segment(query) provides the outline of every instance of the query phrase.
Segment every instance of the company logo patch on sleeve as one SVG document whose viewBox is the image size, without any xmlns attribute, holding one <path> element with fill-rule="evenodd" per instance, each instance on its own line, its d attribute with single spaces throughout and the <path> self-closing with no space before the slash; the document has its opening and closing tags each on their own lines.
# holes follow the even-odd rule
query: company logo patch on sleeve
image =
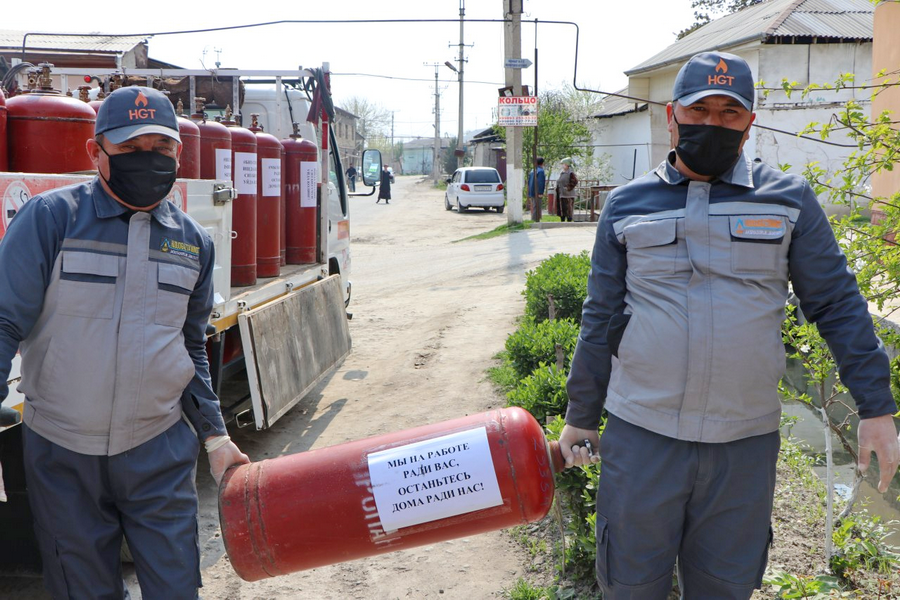
<svg viewBox="0 0 900 600">
<path fill-rule="evenodd" d="M 164 237 L 160 249 L 161 252 L 194 259 L 198 259 L 200 250 L 198 246 L 188 244 L 184 242 L 170 239 Z"/>
<path fill-rule="evenodd" d="M 784 219 L 780 217 L 770 216 L 747 215 L 745 216 L 730 216 L 730 230 L 733 237 L 745 239 L 770 240 L 778 240 L 784 237 L 786 230 L 786 224 Z"/>
</svg>

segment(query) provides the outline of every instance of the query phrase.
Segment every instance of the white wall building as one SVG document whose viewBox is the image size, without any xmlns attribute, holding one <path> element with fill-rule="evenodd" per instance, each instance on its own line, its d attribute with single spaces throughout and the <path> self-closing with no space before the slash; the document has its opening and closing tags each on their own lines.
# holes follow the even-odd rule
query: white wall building
<svg viewBox="0 0 900 600">
<path fill-rule="evenodd" d="M 818 90 L 804 98 L 798 90 L 789 99 L 783 91 L 767 91 L 762 88 L 781 88 L 782 81 L 795 82 L 801 88 L 809 84 L 833 85 L 843 73 L 854 73 L 856 86 L 868 84 L 873 70 L 871 61 L 874 6 L 867 0 L 770 0 L 708 23 L 627 72 L 630 81 L 625 95 L 649 100 L 646 111 L 631 111 L 608 114 L 608 108 L 596 116 L 606 121 L 594 143 L 613 157 L 615 184 L 628 179 L 632 170 L 638 175 L 651 169 L 664 159 L 670 148 L 665 105 L 671 98 L 671 92 L 677 72 L 690 57 L 699 52 L 717 50 L 739 55 L 747 61 L 759 86 L 755 106 L 757 118 L 744 151 L 773 166 L 789 164 L 791 172 L 802 173 L 806 164 L 815 161 L 833 173 L 855 147 L 841 134 L 833 134 L 828 140 L 843 147 L 796 136 L 811 122 L 828 123 L 848 99 L 856 99 L 869 112 L 871 89 Z M 635 158 L 634 148 L 649 148 L 649 166 Z"/>
</svg>

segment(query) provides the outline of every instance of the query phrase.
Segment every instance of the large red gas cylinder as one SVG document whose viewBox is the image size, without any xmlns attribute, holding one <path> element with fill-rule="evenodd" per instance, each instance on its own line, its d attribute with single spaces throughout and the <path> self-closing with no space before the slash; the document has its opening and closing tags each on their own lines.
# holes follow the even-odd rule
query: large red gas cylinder
<svg viewBox="0 0 900 600">
<path fill-rule="evenodd" d="M 549 448 L 539 423 L 522 408 L 506 408 L 426 426 L 232 468 L 225 475 L 219 491 L 220 519 L 226 551 L 239 577 L 251 581 L 541 520 L 551 508 L 554 491 L 554 470 L 562 470 L 562 458 L 557 447 Z"/>
<path fill-rule="evenodd" d="M 286 263 L 292 264 L 316 263 L 317 208 L 318 172 L 319 168 L 317 147 L 314 142 L 302 138 L 298 131 L 297 124 L 294 124 L 294 132 L 289 139 L 280 140 L 285 149 L 284 160 L 284 193 L 286 208 Z"/>
<path fill-rule="evenodd" d="M 257 278 L 257 139 L 254 133 L 238 125 L 232 118 L 230 106 L 226 111 L 226 118 L 223 123 L 231 133 L 233 180 L 237 195 L 233 202 L 232 223 L 232 254 L 231 285 L 236 286 L 244 286 L 255 285 Z"/>
<path fill-rule="evenodd" d="M 281 176 L 284 148 L 275 136 L 265 133 L 258 122 L 258 114 L 251 114 L 252 122 L 249 129 L 257 136 L 258 164 L 257 219 L 257 268 L 259 277 L 277 277 L 280 273 L 280 256 L 281 216 L 284 203 Z"/>
<path fill-rule="evenodd" d="M 232 144 L 230 130 L 222 124 L 212 121 L 207 121 L 204 114 L 203 98 L 198 97 L 196 111 L 191 118 L 198 127 L 200 134 L 200 179 L 232 180 L 231 151 Z"/>
<path fill-rule="evenodd" d="M 182 116 L 178 116 L 179 135 L 181 139 L 182 149 L 179 159 L 179 167 L 176 175 L 178 178 L 197 179 L 201 179 L 201 160 L 200 156 L 201 140 L 200 129 L 193 121 Z"/>
<path fill-rule="evenodd" d="M 176 176 L 179 178 L 200 179 L 200 129 L 191 119 L 184 117 L 184 105 L 180 99 L 176 105 L 176 112 L 182 149 L 179 159 L 179 166 Z"/>
<path fill-rule="evenodd" d="M 0 91 L 0 171 L 8 171 L 7 135 L 7 110 L 5 97 L 1 88 Z"/>
<path fill-rule="evenodd" d="M 52 88 L 49 64 L 42 64 L 40 69 L 29 73 L 29 90 L 7 100 L 8 117 L 7 126 L 9 171 L 44 173 L 63 173 L 92 170 L 94 166 L 86 150 L 86 142 L 93 137 L 96 114 L 88 105 L 74 98 L 64 96 Z"/>
</svg>

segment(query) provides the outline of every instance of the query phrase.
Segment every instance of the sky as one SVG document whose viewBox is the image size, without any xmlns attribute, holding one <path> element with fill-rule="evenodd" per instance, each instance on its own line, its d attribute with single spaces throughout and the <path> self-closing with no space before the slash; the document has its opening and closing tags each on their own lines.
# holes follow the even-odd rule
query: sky
<svg viewBox="0 0 900 600">
<path fill-rule="evenodd" d="M 203 34 L 156 35 L 148 41 L 150 57 L 188 68 L 212 68 L 218 59 L 223 68 L 258 69 L 291 69 L 322 66 L 327 61 L 332 71 L 332 91 L 337 104 L 354 96 L 365 98 L 392 114 L 394 141 L 434 136 L 435 66 L 437 62 L 441 133 L 456 137 L 459 120 L 459 88 L 456 74 L 442 63 L 449 61 L 458 67 L 460 4 L 464 4 L 466 19 L 502 19 L 506 0 L 346 0 L 283 2 L 244 2 L 222 1 L 198 4 L 164 0 L 136 4 L 107 0 L 94 0 L 87 9 L 72 10 L 70 1 L 44 0 L 39 17 L 21 3 L 4 13 L 2 28 L 27 31 L 82 33 L 92 32 L 140 34 L 251 24 L 282 20 L 449 19 L 455 22 L 287 24 Z M 624 72 L 673 43 L 677 32 L 694 22 L 690 0 L 524 0 L 521 57 L 533 61 L 538 47 L 538 90 L 558 89 L 574 80 L 581 87 L 614 92 L 628 85 Z M 477 132 L 492 125 L 500 86 L 504 85 L 504 36 L 502 23 L 464 23 L 464 130 Z M 523 84 L 534 86 L 535 66 L 522 70 Z M 577 23 L 578 40 L 576 69 L 576 26 L 542 22 L 564 21 Z"/>
</svg>

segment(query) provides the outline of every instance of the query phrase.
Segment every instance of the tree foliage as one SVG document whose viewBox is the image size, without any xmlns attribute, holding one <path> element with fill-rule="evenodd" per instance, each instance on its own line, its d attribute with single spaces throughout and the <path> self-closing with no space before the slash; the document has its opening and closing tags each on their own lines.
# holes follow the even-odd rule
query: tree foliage
<svg viewBox="0 0 900 600">
<path fill-rule="evenodd" d="M 357 124 L 357 130 L 366 141 L 366 146 L 370 148 L 377 148 L 384 152 L 390 149 L 390 139 L 389 134 L 391 118 L 391 113 L 379 104 L 359 96 L 353 96 L 340 104 L 342 108 L 359 117 Z"/>
<path fill-rule="evenodd" d="M 695 23 L 678 33 L 678 40 L 691 33 L 700 27 L 719 17 L 736 12 L 742 9 L 754 5 L 759 4 L 765 0 L 693 0 L 691 6 L 694 10 Z"/>
<path fill-rule="evenodd" d="M 579 179 L 607 179 L 609 172 L 607 155 L 595 155 L 593 147 L 593 134 L 597 128 L 597 123 L 593 116 L 602 109 L 602 97 L 598 94 L 574 89 L 570 84 L 564 84 L 561 88 L 540 92 L 538 100 L 538 136 L 537 155 L 545 158 L 545 169 L 552 170 L 564 158 L 572 158 Z M 523 139 L 523 151 L 524 163 L 530 167 L 526 171 L 530 172 L 531 159 L 534 146 L 534 133 L 532 128 L 523 128 L 525 132 Z M 505 140 L 506 128 L 495 126 L 493 130 Z"/>
</svg>

